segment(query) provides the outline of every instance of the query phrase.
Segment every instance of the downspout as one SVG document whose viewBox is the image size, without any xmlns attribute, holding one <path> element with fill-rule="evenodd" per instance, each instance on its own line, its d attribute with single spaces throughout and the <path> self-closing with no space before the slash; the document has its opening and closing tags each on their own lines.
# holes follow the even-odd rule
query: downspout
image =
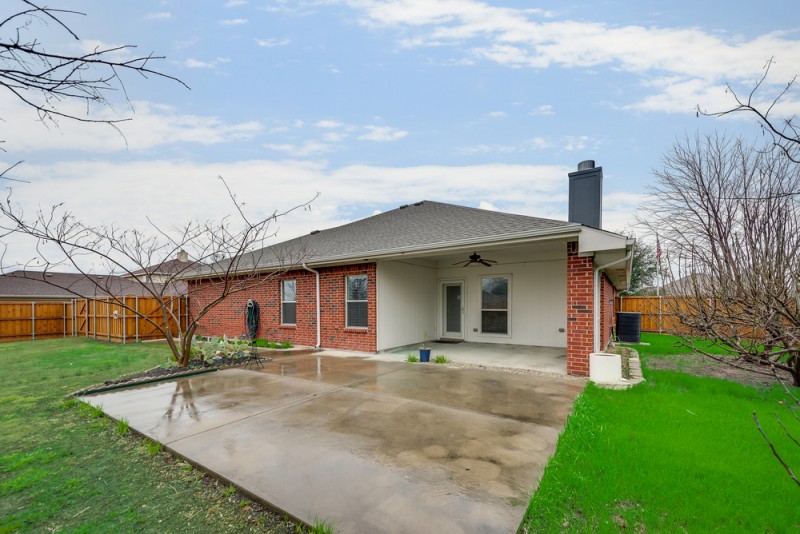
<svg viewBox="0 0 800 534">
<path fill-rule="evenodd" d="M 319 271 L 313 269 L 307 266 L 307 265 L 304 261 L 302 264 L 303 269 L 312 273 L 316 274 L 316 340 L 316 344 L 315 348 L 320 348 L 321 344 L 321 325 L 320 294 L 320 275 Z"/>
<path fill-rule="evenodd" d="M 599 352 L 600 348 L 600 300 L 601 296 L 600 279 L 600 272 L 611 266 L 624 262 L 627 262 L 631 257 L 633 253 L 633 247 L 624 258 L 613 261 L 603 265 L 599 266 L 594 269 L 594 317 L 593 340 L 593 353 Z"/>
</svg>

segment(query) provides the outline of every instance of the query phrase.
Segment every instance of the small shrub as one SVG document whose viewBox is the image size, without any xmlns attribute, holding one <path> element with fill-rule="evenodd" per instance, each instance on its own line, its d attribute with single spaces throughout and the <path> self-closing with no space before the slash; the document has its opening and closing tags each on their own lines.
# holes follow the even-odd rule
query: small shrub
<svg viewBox="0 0 800 534">
<path fill-rule="evenodd" d="M 161 447 L 162 447 L 161 443 L 148 439 L 144 441 L 147 451 L 151 456 L 155 456 L 161 452 Z"/>
<path fill-rule="evenodd" d="M 129 433 L 130 429 L 129 427 L 129 423 L 123 418 L 117 422 L 116 427 L 117 433 L 121 435 L 125 435 Z"/>
<path fill-rule="evenodd" d="M 434 362 L 438 364 L 443 364 L 448 362 L 447 358 L 443 355 L 438 355 L 434 358 Z"/>
<path fill-rule="evenodd" d="M 417 355 L 413 354 L 408 354 L 407 357 L 407 362 L 411 363 L 415 363 L 419 362 L 419 358 Z"/>
<path fill-rule="evenodd" d="M 333 528 L 332 524 L 326 521 L 315 518 L 315 521 L 309 532 L 313 534 L 333 534 Z"/>
</svg>

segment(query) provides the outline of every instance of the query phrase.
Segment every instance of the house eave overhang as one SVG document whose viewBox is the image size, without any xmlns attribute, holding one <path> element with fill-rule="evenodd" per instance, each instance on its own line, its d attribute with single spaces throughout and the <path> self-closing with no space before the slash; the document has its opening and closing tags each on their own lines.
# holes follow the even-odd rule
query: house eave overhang
<svg viewBox="0 0 800 534">
<path fill-rule="evenodd" d="M 555 228 L 506 234 L 501 236 L 486 236 L 478 238 L 468 238 L 428 244 L 422 246 L 414 245 L 367 251 L 357 254 L 348 254 L 318 258 L 312 258 L 281 265 L 269 265 L 254 269 L 244 269 L 232 272 L 207 272 L 189 275 L 183 279 L 190 280 L 216 278 L 227 276 L 246 275 L 273 272 L 290 268 L 302 268 L 303 263 L 315 268 L 374 262 L 401 258 L 415 258 L 446 254 L 470 249 L 490 246 L 494 248 L 562 239 L 578 238 L 582 229 L 581 225 L 573 224 Z"/>
</svg>

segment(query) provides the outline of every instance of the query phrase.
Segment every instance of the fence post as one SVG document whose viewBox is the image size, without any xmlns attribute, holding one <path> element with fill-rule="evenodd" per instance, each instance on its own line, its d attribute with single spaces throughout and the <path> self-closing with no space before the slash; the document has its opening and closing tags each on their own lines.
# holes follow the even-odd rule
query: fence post
<svg viewBox="0 0 800 534">
<path fill-rule="evenodd" d="M 126 345 L 127 337 L 127 331 L 126 327 L 127 319 L 126 313 L 127 307 L 127 296 L 123 297 L 122 318 L 123 321 L 122 326 L 122 343 Z"/>
<path fill-rule="evenodd" d="M 32 331 L 31 336 L 32 334 L 32 340 L 35 340 L 35 301 L 31 301 L 32 311 L 31 320 L 32 326 L 31 324 Z"/>
<path fill-rule="evenodd" d="M 107 341 L 111 343 L 111 315 L 110 302 L 109 297 L 106 297 L 106 302 L 107 336 Z"/>
<path fill-rule="evenodd" d="M 139 295 L 135 296 L 135 311 L 136 315 L 135 320 L 135 340 L 138 344 L 139 340 L 139 325 L 140 317 L 138 303 L 138 296 Z"/>
<path fill-rule="evenodd" d="M 66 338 L 67 322 L 67 303 L 63 301 L 62 305 L 63 309 L 63 337 Z"/>
</svg>

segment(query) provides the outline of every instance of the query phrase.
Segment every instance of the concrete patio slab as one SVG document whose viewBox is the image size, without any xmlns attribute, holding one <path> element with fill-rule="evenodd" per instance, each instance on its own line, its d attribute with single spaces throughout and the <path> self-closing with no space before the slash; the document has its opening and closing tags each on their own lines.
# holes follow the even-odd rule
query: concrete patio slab
<svg viewBox="0 0 800 534">
<path fill-rule="evenodd" d="M 158 384 L 88 396 L 81 399 L 102 408 L 112 417 L 126 419 L 132 428 L 165 444 L 169 449 L 308 524 L 320 519 L 333 523 L 337 532 L 515 532 L 524 514 L 532 490 L 536 488 L 573 401 L 584 384 L 556 378 L 416 364 L 389 363 L 360 359 L 308 355 L 277 360 L 258 370 L 234 369 Z"/>
<path fill-rule="evenodd" d="M 556 375 L 567 375 L 566 348 L 489 343 L 468 342 L 454 343 L 428 342 L 432 359 L 438 355 L 443 355 L 451 362 L 487 367 L 518 369 Z M 355 356 L 379 361 L 396 362 L 405 362 L 409 354 L 419 355 L 419 343 L 381 351 L 377 353 L 362 353 L 329 349 L 323 349 L 322 354 L 350 357 Z"/>
</svg>

